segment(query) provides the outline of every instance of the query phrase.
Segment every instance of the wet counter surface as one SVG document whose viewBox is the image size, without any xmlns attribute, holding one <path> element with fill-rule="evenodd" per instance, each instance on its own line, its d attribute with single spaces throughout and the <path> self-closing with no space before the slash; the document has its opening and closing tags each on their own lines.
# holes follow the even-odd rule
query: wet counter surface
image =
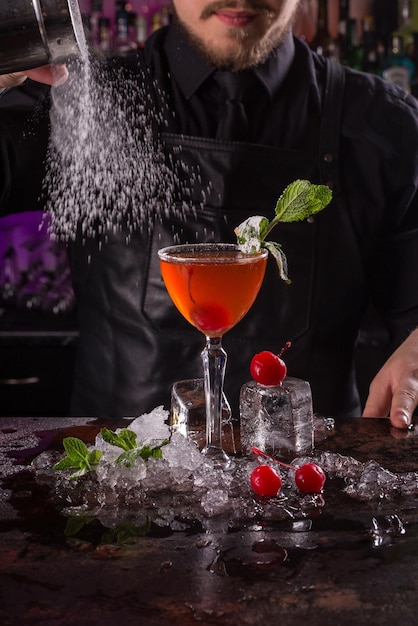
<svg viewBox="0 0 418 626">
<path fill-rule="evenodd" d="M 125 541 L 121 537 L 96 530 L 69 537 L 65 534 L 67 520 L 49 500 L 47 490 L 36 482 L 32 473 L 21 468 L 20 472 L 7 471 L 7 464 L 24 466 L 45 449 L 62 450 L 62 438 L 72 435 L 92 443 L 100 425 L 96 420 L 30 419 L 0 418 L 0 443 L 14 437 L 15 446 L 3 447 L 3 478 L 0 483 L 0 626 L 94 625 L 187 626 L 199 624 L 226 626 L 270 624 L 315 626 L 364 624 L 405 626 L 418 624 L 418 495 L 360 502 L 345 495 L 338 484 L 328 479 L 324 492 L 324 507 L 305 525 L 273 525 L 253 524 L 228 532 L 218 527 L 215 517 L 205 530 L 152 533 Z M 351 456 L 363 463 L 372 458 L 392 473 L 409 473 L 418 470 L 418 428 L 408 433 L 393 430 L 387 420 L 350 419 L 337 422 L 334 431 L 317 444 L 317 449 Z M 376 524 L 381 527 L 377 536 L 374 531 Z"/>
</svg>

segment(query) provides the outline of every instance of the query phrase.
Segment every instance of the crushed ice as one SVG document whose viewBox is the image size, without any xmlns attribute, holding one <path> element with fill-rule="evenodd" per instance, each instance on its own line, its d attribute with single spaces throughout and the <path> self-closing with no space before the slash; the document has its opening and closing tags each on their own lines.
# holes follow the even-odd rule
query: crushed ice
<svg viewBox="0 0 418 626">
<path fill-rule="evenodd" d="M 111 527 L 126 521 L 145 524 L 151 522 L 163 527 L 182 528 L 197 521 L 203 524 L 210 519 L 227 519 L 229 525 L 248 523 L 262 519 L 271 522 L 307 520 L 314 510 L 323 508 L 325 501 L 321 494 L 314 495 L 302 494 L 295 487 L 292 470 L 280 469 L 283 486 L 278 498 L 265 499 L 256 497 L 251 489 L 248 477 L 259 461 L 251 457 L 233 458 L 231 470 L 225 471 L 215 467 L 211 461 L 201 454 L 195 444 L 179 433 L 171 433 L 167 424 L 168 412 L 160 407 L 135 419 L 126 426 L 137 434 L 137 442 L 157 445 L 169 437 L 169 443 L 161 448 L 163 457 L 146 461 L 139 457 L 131 468 L 114 463 L 122 450 L 106 442 L 99 432 L 93 445 L 88 447 L 102 450 L 103 455 L 96 469 L 80 479 L 67 480 L 71 471 L 55 471 L 52 466 L 64 455 L 48 452 L 42 453 L 31 464 L 38 480 L 50 486 L 53 500 L 67 516 L 92 516 Z M 328 479 L 344 479 L 342 490 L 348 495 L 358 500 L 391 499 L 399 495 L 418 495 L 418 474 L 395 475 L 373 461 L 362 463 L 351 457 L 324 451 L 315 456 L 296 459 L 293 464 L 298 465 L 311 461 L 318 463 L 326 472 Z"/>
</svg>

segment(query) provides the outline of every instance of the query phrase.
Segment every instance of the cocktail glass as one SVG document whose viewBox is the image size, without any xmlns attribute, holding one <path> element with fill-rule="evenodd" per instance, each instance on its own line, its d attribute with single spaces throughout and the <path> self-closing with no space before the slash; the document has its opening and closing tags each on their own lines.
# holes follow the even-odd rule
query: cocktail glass
<svg viewBox="0 0 418 626">
<path fill-rule="evenodd" d="M 204 243 L 176 245 L 158 250 L 161 272 L 168 292 L 175 305 L 182 315 L 206 337 L 205 346 L 201 354 L 203 363 L 206 418 L 206 444 L 202 452 L 217 464 L 227 466 L 230 460 L 222 446 L 222 397 L 227 355 L 222 346 L 222 336 L 242 319 L 251 307 L 259 291 L 264 277 L 268 254 L 265 249 L 255 254 L 246 254 L 235 244 Z"/>
</svg>

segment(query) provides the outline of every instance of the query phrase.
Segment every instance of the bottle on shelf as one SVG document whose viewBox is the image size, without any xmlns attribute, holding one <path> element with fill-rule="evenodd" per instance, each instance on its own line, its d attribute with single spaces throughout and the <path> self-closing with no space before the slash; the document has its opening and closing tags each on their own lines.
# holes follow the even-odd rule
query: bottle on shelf
<svg viewBox="0 0 418 626">
<path fill-rule="evenodd" d="M 347 22 L 346 27 L 346 44 L 340 55 L 340 61 L 342 64 L 357 70 L 362 70 L 363 52 L 363 48 L 360 43 L 359 34 L 359 26 L 357 20 L 351 17 Z"/>
<path fill-rule="evenodd" d="M 384 50 L 382 44 L 379 42 L 375 28 L 375 24 L 373 16 L 367 15 L 363 21 L 363 40 L 362 44 L 363 50 L 362 65 L 361 69 L 366 72 L 378 75 L 382 75 L 382 65 L 384 54 Z"/>
<path fill-rule="evenodd" d="M 418 39 L 418 34 L 415 29 L 413 17 L 414 17 L 414 11 L 418 12 L 418 3 L 410 0 L 399 0 L 398 15 L 398 27 L 393 34 L 401 37 L 402 39 L 404 55 L 414 64 L 414 71 L 410 82 L 412 82 L 417 71 L 418 51 L 417 47 Z"/>
<path fill-rule="evenodd" d="M 342 62 L 347 55 L 348 37 L 348 32 L 350 16 L 350 5 L 349 0 L 339 0 L 338 28 L 337 46 L 338 54 L 338 59 Z"/>
<path fill-rule="evenodd" d="M 162 26 L 166 26 L 169 25 L 171 18 L 170 10 L 169 5 L 165 4 L 163 5 L 162 5 L 160 10 L 161 18 L 161 22 Z"/>
<path fill-rule="evenodd" d="M 135 19 L 135 26 L 136 36 L 135 36 L 137 48 L 143 48 L 148 35 L 148 24 L 145 16 L 138 14 Z"/>
<path fill-rule="evenodd" d="M 318 5 L 318 13 L 316 33 L 310 45 L 313 50 L 326 57 L 333 58 L 337 58 L 337 44 L 330 34 L 328 23 L 328 0 L 319 0 Z"/>
<path fill-rule="evenodd" d="M 411 92 L 411 85 L 414 79 L 415 70 L 412 61 L 404 54 L 403 43 L 403 38 L 399 35 L 393 35 L 391 43 L 391 48 L 384 65 L 383 76 L 387 81 L 398 85 L 408 92 Z"/>
<path fill-rule="evenodd" d="M 116 2 L 115 25 L 115 39 L 114 48 L 119 53 L 123 53 L 128 52 L 131 48 L 129 36 L 129 13 L 126 8 L 126 4 L 123 0 Z"/>
<path fill-rule="evenodd" d="M 379 42 L 383 45 L 385 58 L 388 54 L 390 49 L 390 43 L 392 35 L 398 28 L 398 0 L 374 0 L 372 8 L 372 13 L 374 20 L 376 35 Z"/>
<path fill-rule="evenodd" d="M 405 55 L 410 59 L 414 66 L 414 73 L 416 77 L 418 70 L 418 32 L 413 32 L 409 38 L 405 47 Z"/>
<path fill-rule="evenodd" d="M 102 16 L 103 4 L 103 0 L 92 0 L 91 7 L 90 20 L 91 38 L 91 42 L 93 46 L 99 46 L 100 28 L 99 21 Z"/>
<path fill-rule="evenodd" d="M 99 20 L 99 27 L 98 46 L 99 50 L 105 54 L 109 54 L 111 50 L 111 32 L 110 19 L 106 17 L 100 17 Z"/>
<path fill-rule="evenodd" d="M 154 32 L 159 29 L 163 26 L 162 19 L 162 14 L 158 11 L 157 11 L 152 14 L 151 23 L 151 32 Z"/>
<path fill-rule="evenodd" d="M 166 0 L 159 0 L 156 4 L 155 9 L 151 15 L 151 22 L 150 33 L 154 32 L 160 28 L 169 24 L 170 20 L 170 9 L 168 4 Z"/>
<path fill-rule="evenodd" d="M 136 19 L 137 15 L 135 11 L 130 10 L 129 12 L 128 10 L 128 32 L 129 46 L 131 50 L 136 48 Z"/>
<path fill-rule="evenodd" d="M 418 32 L 414 32 L 408 43 L 408 47 L 405 51 L 406 56 L 410 59 L 413 64 L 414 68 L 414 77 L 411 84 L 411 94 L 416 98 L 418 98 Z"/>
<path fill-rule="evenodd" d="M 395 34 L 402 36 L 405 45 L 405 39 L 412 34 L 413 30 L 413 26 L 412 13 L 413 9 L 411 0 L 398 0 L 398 26 Z"/>
</svg>

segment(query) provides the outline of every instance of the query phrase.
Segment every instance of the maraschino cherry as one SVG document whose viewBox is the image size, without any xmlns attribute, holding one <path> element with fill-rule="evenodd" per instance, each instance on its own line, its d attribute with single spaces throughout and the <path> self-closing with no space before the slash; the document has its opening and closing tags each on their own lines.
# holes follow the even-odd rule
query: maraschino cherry
<svg viewBox="0 0 418 626">
<path fill-rule="evenodd" d="M 250 365 L 250 372 L 253 379 L 258 383 L 265 386 L 275 386 L 281 383 L 287 375 L 287 366 L 281 357 L 285 350 L 291 346 L 291 342 L 286 342 L 286 344 L 278 354 L 268 351 L 263 351 L 253 356 Z"/>
<path fill-rule="evenodd" d="M 278 473 L 270 465 L 259 465 L 252 471 L 250 479 L 251 485 L 255 493 L 258 495 L 266 497 L 275 497 L 281 489 L 282 482 Z"/>
<path fill-rule="evenodd" d="M 326 476 L 323 470 L 316 463 L 307 463 L 299 467 L 293 466 L 283 462 L 271 456 L 255 447 L 250 448 L 254 454 L 268 459 L 295 471 L 295 481 L 296 485 L 301 492 L 315 494 L 320 493 L 322 490 L 326 480 Z M 253 472 L 262 467 L 270 468 L 270 466 L 260 465 Z M 253 486 L 252 475 L 251 477 L 251 483 Z M 262 496 L 267 494 L 258 494 Z"/>
</svg>

